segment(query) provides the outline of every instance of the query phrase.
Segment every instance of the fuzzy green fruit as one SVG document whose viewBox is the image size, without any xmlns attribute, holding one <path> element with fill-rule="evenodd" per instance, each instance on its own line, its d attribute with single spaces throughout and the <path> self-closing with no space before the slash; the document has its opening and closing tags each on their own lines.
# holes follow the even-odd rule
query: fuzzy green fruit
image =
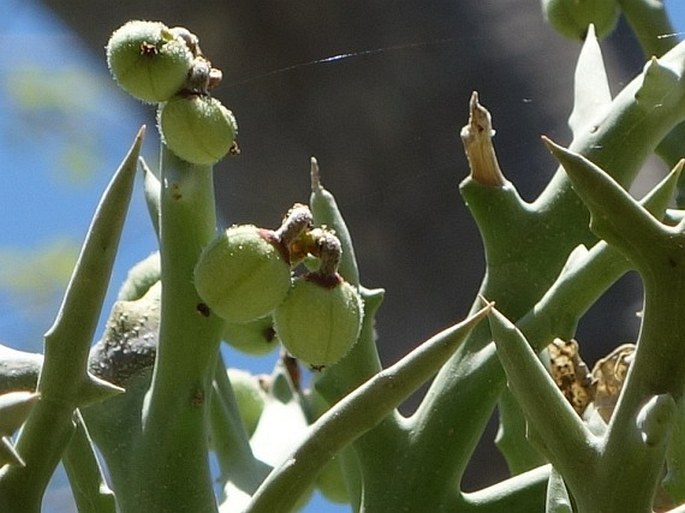
<svg viewBox="0 0 685 513">
<path fill-rule="evenodd" d="M 182 159 L 193 164 L 204 165 L 213 165 L 225 156 L 233 146 L 237 132 L 237 124 L 231 111 L 224 106 L 219 100 L 205 95 L 192 94 L 176 96 L 160 106 L 157 117 L 159 129 L 165 143 L 169 149 Z"/>
<path fill-rule="evenodd" d="M 230 345 L 236 349 L 247 354 L 258 356 L 265 355 L 271 352 L 279 346 L 278 338 L 276 337 L 271 316 L 268 316 L 245 323 L 235 323 L 229 322 L 225 323 L 223 331 L 223 339 Z"/>
<path fill-rule="evenodd" d="M 294 284 L 287 297 L 274 312 L 274 324 L 278 337 L 290 354 L 316 368 L 331 365 L 339 361 L 356 343 L 360 331 L 363 312 L 361 299 L 356 289 L 336 275 L 333 283 L 329 278 L 320 281 L 321 275 L 317 273 L 310 273 L 296 279 Z"/>
<path fill-rule="evenodd" d="M 130 21 L 115 31 L 110 38 L 106 48 L 107 61 L 111 73 L 122 89 L 138 99 L 152 103 L 166 101 L 182 89 L 193 61 L 193 56 L 185 41 L 181 38 L 176 36 L 162 22 L 140 21 Z"/>
<path fill-rule="evenodd" d="M 117 300 L 122 301 L 134 301 L 143 297 L 152 286 L 161 279 L 161 265 L 159 252 L 154 252 L 143 260 L 135 264 L 129 271 L 126 278 L 119 291 Z"/>
<path fill-rule="evenodd" d="M 548 22 L 561 34 L 576 40 L 583 40 L 590 24 L 594 24 L 597 37 L 603 37 L 609 34 L 616 26 L 620 13 L 617 0 L 542 0 L 543 13 Z"/>
<path fill-rule="evenodd" d="M 214 239 L 203 251 L 195 268 L 194 277 L 196 290 L 204 302 L 218 315 L 228 322 L 244 323 L 266 316 L 283 301 L 291 285 L 291 275 L 290 268 L 276 242 L 271 242 L 275 237 L 272 231 L 260 229 L 252 225 L 239 225 L 231 227 Z"/>
<path fill-rule="evenodd" d="M 229 377 L 243 425 L 249 437 L 254 433 L 260 417 L 265 406 L 266 397 L 266 393 L 260 381 L 260 378 L 240 369 L 229 368 L 227 371 Z"/>
</svg>

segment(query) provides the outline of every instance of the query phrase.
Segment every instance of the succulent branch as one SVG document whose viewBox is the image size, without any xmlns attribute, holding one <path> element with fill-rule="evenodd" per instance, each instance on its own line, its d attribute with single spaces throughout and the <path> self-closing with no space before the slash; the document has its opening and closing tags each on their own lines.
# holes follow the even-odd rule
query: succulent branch
<svg viewBox="0 0 685 513">
<path fill-rule="evenodd" d="M 42 398 L 29 415 L 16 444 L 16 449 L 27 466 L 4 466 L 0 471 L 0 505 L 4 511 L 39 512 L 44 491 L 52 474 L 73 434 L 74 427 L 72 417 L 76 408 L 116 395 L 121 389 L 95 377 L 87 371 L 88 348 L 91 344 L 106 291 L 133 185 L 137 160 L 144 131 L 142 127 L 122 164 L 113 177 L 98 206 L 54 324 L 45 335 L 45 354 L 36 389 Z"/>
<path fill-rule="evenodd" d="M 276 229 L 240 224 L 218 231 L 212 167 L 224 157 L 238 155 L 236 119 L 214 94 L 223 74 L 200 48 L 200 38 L 186 29 L 152 21 L 131 21 L 114 32 L 106 48 L 107 63 L 119 87 L 156 110 L 161 150 L 160 169 L 151 169 L 140 156 L 142 128 L 99 204 L 54 323 L 45 336 L 44 354 L 36 355 L 0 347 L 0 511 L 39 513 L 47 484 L 61 459 L 80 512 L 286 513 L 302 507 L 316 489 L 355 512 L 512 513 L 685 512 L 685 212 L 670 205 L 682 206 L 683 130 L 685 115 L 685 43 L 676 44 L 662 2 L 650 0 L 542 0 L 543 15 L 557 32 L 583 42 L 574 76 L 574 105 L 568 121 L 574 137 L 568 149 L 542 138 L 561 166 L 537 199 L 525 202 L 500 167 L 493 143 L 492 117 L 475 92 L 470 97 L 468 121 L 460 133 L 471 173 L 458 186 L 483 240 L 486 271 L 470 314 L 384 369 L 376 345 L 384 327 L 375 320 L 386 291 L 363 287 L 351 235 L 335 196 L 323 187 L 317 160 L 310 158 L 310 204 L 295 202 Z M 645 285 L 638 343 L 619 345 L 589 372 L 576 331 L 583 316 L 622 275 L 634 268 Z M 100 340 L 91 347 L 138 165 L 142 169 L 144 194 L 159 248 L 131 269 L 116 298 Z M 641 73 L 612 99 L 598 38 L 612 31 L 622 11 L 649 57 Z M 499 408 L 498 444 L 512 475 L 479 491 L 462 491 L 463 478 L 495 408 Z M 630 195 L 629 187 L 651 153 L 659 154 L 673 169 L 639 202 Z M 238 351 L 258 356 L 281 348 L 271 376 L 254 376 L 220 354 L 222 340 Z M 416 411 L 407 417 L 397 409 L 410 394 L 434 377 Z M 209 455 L 214 454 L 220 475 L 212 475 Z"/>
</svg>

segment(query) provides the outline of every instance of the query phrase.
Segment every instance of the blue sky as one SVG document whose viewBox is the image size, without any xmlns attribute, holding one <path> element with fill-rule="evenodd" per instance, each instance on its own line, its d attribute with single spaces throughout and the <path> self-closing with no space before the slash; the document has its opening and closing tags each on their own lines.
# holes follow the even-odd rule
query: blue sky
<svg viewBox="0 0 685 513">
<path fill-rule="evenodd" d="M 103 56 L 94 54 L 83 47 L 80 41 L 38 4 L 30 0 L 4 0 L 0 5 L 0 42 L 4 50 L 0 55 L 0 171 L 3 177 L 0 198 L 4 213 L 0 233 L 0 341 L 14 347 L 40 352 L 42 334 L 50 324 L 66 281 L 68 266 L 73 261 L 101 192 L 127 149 L 141 121 L 149 117 L 144 108 L 119 91 L 108 76 Z M 155 241 L 139 185 L 131 206 L 117 261 L 106 311 L 129 267 L 155 249 Z M 59 477 L 44 510 L 49 513 L 73 511 L 63 479 Z M 234 366 L 251 368 L 254 372 L 269 372 L 275 358 L 249 359 L 233 353 L 228 356 Z M 666 0 L 677 31 L 685 31 L 685 0 Z M 143 153 L 150 162 L 156 161 L 155 129 L 151 126 Z M 317 499 L 307 510 L 322 513 L 343 512 L 349 508 L 326 505 Z"/>
</svg>

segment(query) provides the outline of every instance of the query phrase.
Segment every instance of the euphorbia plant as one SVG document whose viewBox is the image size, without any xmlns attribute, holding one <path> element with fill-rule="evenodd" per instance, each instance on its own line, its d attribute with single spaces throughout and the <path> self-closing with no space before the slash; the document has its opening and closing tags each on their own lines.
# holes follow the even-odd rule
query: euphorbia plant
<svg viewBox="0 0 685 513">
<path fill-rule="evenodd" d="M 614 512 L 685 511 L 684 447 L 685 215 L 671 200 L 679 186 L 685 137 L 685 45 L 669 45 L 660 35 L 672 33 L 660 4 L 645 0 L 604 1 L 552 0 L 542 3 L 550 22 L 563 33 L 584 40 L 576 71 L 574 109 L 569 120 L 574 140 L 567 148 L 543 139 L 561 166 L 541 195 L 530 204 L 522 200 L 497 163 L 491 117 L 474 92 L 469 103 L 469 119 L 461 134 L 471 171 L 459 187 L 482 235 L 488 267 L 470 316 L 423 342 L 398 362 L 383 369 L 377 354 L 374 319 L 384 292 L 362 286 L 349 231 L 333 195 L 323 187 L 317 161 L 310 161 L 311 195 L 307 204 L 295 203 L 278 227 L 235 226 L 217 229 L 211 166 L 225 156 L 238 154 L 236 119 L 212 93 L 222 75 L 200 48 L 200 39 L 186 29 L 155 22 L 130 22 L 115 32 L 107 47 L 107 60 L 118 84 L 135 97 L 156 106 L 161 145 L 160 168 L 154 171 L 139 157 L 142 129 L 101 200 L 53 327 L 47 331 L 43 357 L 3 348 L 2 359 L 0 508 L 4 512 L 38 512 L 50 477 L 60 460 L 64 462 L 80 512 L 287 512 L 304 505 L 313 488 L 359 512 Z M 615 281 L 632 268 L 641 274 L 646 295 L 637 345 L 621 346 L 589 372 L 580 355 L 584 344 L 573 340 L 579 319 Z M 159 250 L 131 270 L 99 341 L 91 347 L 137 167 L 145 176 L 145 193 Z M 605 33 L 612 29 L 620 6 L 651 57 L 640 74 L 612 100 L 593 23 Z M 511 477 L 478 492 L 464 493 L 459 484 L 494 408 L 499 407 L 500 428 L 497 443 L 511 470 Z M 219 351 L 222 340 L 256 355 L 281 347 L 281 355 L 271 377 L 228 368 Z M 656 151 L 673 169 L 644 199 L 634 200 L 626 191 L 648 155 Z M 434 380 L 414 414 L 404 417 L 396 407 L 432 376 Z M 215 494 L 209 452 L 217 455 L 221 493 Z M 21 425 L 15 444 L 7 437 Z"/>
</svg>

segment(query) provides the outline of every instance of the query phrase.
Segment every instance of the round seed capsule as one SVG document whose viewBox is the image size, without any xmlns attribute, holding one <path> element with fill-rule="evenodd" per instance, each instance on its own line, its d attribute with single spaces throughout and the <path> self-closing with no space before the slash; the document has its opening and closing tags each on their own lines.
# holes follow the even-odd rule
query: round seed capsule
<svg viewBox="0 0 685 513">
<path fill-rule="evenodd" d="M 290 354 L 315 368 L 331 365 L 341 360 L 355 344 L 359 335 L 363 315 L 362 302 L 356 289 L 337 275 L 333 277 L 327 276 L 320 282 L 321 275 L 317 273 L 310 273 L 296 279 L 286 298 L 274 311 L 274 324 L 278 337 Z"/>
<path fill-rule="evenodd" d="M 583 40 L 590 24 L 594 24 L 597 36 L 602 37 L 607 35 L 615 28 L 620 14 L 618 2 L 614 0 L 543 0 L 542 5 L 544 16 L 553 27 L 557 31 L 563 35 L 578 40 Z"/>
<path fill-rule="evenodd" d="M 122 89 L 140 100 L 152 103 L 166 101 L 182 89 L 193 60 L 193 55 L 184 40 L 175 36 L 162 22 L 140 21 L 130 21 L 115 31 L 110 38 L 106 48 L 107 61 L 111 73 Z"/>
<path fill-rule="evenodd" d="M 231 383 L 242 422 L 248 435 L 251 436 L 254 432 L 265 405 L 266 394 L 260 382 L 260 378 L 242 370 L 230 368 L 227 371 Z"/>
<path fill-rule="evenodd" d="M 271 352 L 279 346 L 278 338 L 276 337 L 271 316 L 267 316 L 245 323 L 238 323 L 226 322 L 223 331 L 223 339 L 231 346 L 244 353 L 258 356 L 265 355 Z"/>
<path fill-rule="evenodd" d="M 225 156 L 233 146 L 237 132 L 237 124 L 231 111 L 224 106 L 219 100 L 205 95 L 191 94 L 189 95 L 178 95 L 161 105 L 158 111 L 158 126 L 164 141 L 168 148 L 182 159 L 193 164 L 204 165 L 213 165 Z"/>
<path fill-rule="evenodd" d="M 280 249 L 272 231 L 260 229 L 252 225 L 240 225 L 231 227 L 217 237 L 205 248 L 196 265 L 194 273 L 195 287 L 202 300 L 218 315 L 228 322 L 242 323 L 254 320 L 267 315 L 283 301 L 291 285 L 291 275 L 290 268 Z"/>
</svg>

